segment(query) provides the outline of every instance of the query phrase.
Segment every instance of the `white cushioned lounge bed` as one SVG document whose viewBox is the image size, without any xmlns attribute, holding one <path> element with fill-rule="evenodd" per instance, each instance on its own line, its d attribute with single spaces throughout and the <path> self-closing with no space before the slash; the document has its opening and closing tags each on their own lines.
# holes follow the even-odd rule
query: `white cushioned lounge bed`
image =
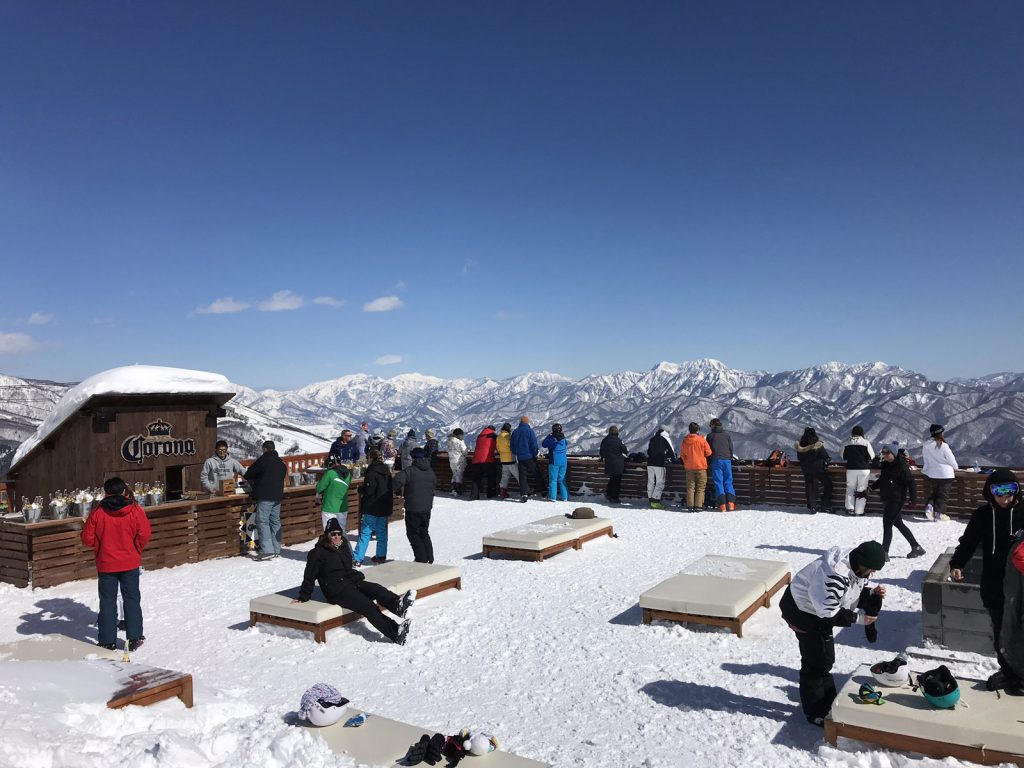
<svg viewBox="0 0 1024 768">
<path fill-rule="evenodd" d="M 968 706 L 959 705 L 953 710 L 938 710 L 907 684 L 900 688 L 878 687 L 866 664 L 859 667 L 841 689 L 825 722 L 825 740 L 834 746 L 840 736 L 878 745 L 884 748 L 917 753 L 936 758 L 950 757 L 982 764 L 1014 763 L 1024 766 L 1024 697 L 1015 697 L 987 690 L 983 682 L 959 679 L 961 698 Z M 864 704 L 859 701 L 858 692 L 863 683 L 871 684 L 883 693 L 884 705 Z M 914 663 L 915 671 L 922 672 L 937 666 L 937 662 L 919 662 Z"/>
<path fill-rule="evenodd" d="M 326 642 L 326 631 L 363 618 L 359 614 L 326 601 L 317 585 L 310 601 L 303 603 L 291 603 L 298 595 L 298 587 L 250 599 L 250 626 L 263 623 L 313 632 L 315 642 Z M 399 561 L 392 561 L 362 569 L 367 580 L 381 585 L 400 595 L 410 589 L 417 589 L 417 599 L 451 588 L 461 589 L 461 574 L 456 566 Z"/>
<path fill-rule="evenodd" d="M 365 723 L 357 728 L 344 728 L 344 721 L 363 712 L 349 706 L 340 721 L 333 725 L 319 728 L 310 726 L 311 731 L 323 737 L 334 753 L 351 757 L 359 766 L 386 767 L 405 765 L 402 761 L 409 747 L 419 741 L 422 734 L 432 735 L 438 731 L 409 724 L 370 713 Z M 547 768 L 549 764 L 497 750 L 482 756 L 466 756 L 460 765 L 469 765 L 481 768 Z M 443 765 L 448 760 L 444 759 L 439 765 Z"/>
<path fill-rule="evenodd" d="M 643 622 L 647 624 L 656 619 L 727 627 L 742 638 L 743 623 L 760 607 L 768 607 L 772 596 L 788 584 L 791 577 L 789 564 L 785 562 L 714 555 L 706 555 L 689 565 L 682 571 L 641 594 L 639 602 L 643 612 Z"/>
<path fill-rule="evenodd" d="M 483 556 L 487 558 L 497 554 L 539 561 L 543 561 L 548 556 L 567 549 L 580 549 L 585 542 L 601 536 L 613 536 L 612 520 L 606 518 L 576 519 L 563 516 L 553 516 L 515 527 L 495 532 L 483 537 Z"/>
</svg>

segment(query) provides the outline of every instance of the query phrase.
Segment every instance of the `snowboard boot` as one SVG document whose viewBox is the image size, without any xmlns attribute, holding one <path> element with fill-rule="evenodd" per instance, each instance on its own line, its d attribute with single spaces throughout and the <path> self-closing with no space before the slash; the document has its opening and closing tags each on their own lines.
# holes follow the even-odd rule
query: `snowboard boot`
<svg viewBox="0 0 1024 768">
<path fill-rule="evenodd" d="M 736 510 L 736 506 L 735 502 L 728 502 L 727 507 L 729 512 L 730 511 L 734 511 Z"/>
<path fill-rule="evenodd" d="M 501 500 L 507 500 L 509 495 L 507 489 L 500 489 L 499 496 Z"/>
<path fill-rule="evenodd" d="M 725 504 L 722 504 L 718 505 L 718 511 L 722 512 L 726 512 L 727 510 L 727 505 Z"/>
</svg>

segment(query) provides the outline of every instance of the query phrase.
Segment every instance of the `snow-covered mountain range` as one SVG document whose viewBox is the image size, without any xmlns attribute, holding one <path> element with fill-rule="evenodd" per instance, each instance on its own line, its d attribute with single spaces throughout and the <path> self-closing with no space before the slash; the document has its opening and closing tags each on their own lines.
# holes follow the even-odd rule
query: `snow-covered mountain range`
<svg viewBox="0 0 1024 768">
<path fill-rule="evenodd" d="M 763 458 L 775 447 L 789 451 L 805 426 L 813 426 L 836 458 L 853 425 L 861 424 L 872 442 L 897 441 L 917 449 L 932 422 L 946 424 L 946 435 L 961 464 L 1024 466 L 1024 373 L 999 373 L 981 378 L 934 381 L 912 371 L 881 363 L 847 364 L 827 363 L 807 369 L 775 373 L 734 370 L 711 359 L 679 363 L 663 362 L 646 371 L 591 375 L 578 380 L 547 372 L 529 373 L 507 379 L 444 379 L 407 373 L 387 379 L 356 373 L 291 391 L 255 390 L 240 385 L 220 430 L 245 453 L 252 454 L 263 435 L 273 435 L 285 450 L 302 451 L 322 450 L 341 427 L 367 421 L 374 427 L 423 430 L 432 427 L 442 435 L 457 425 L 473 436 L 483 425 L 517 421 L 520 415 L 528 413 L 540 434 L 556 421 L 562 423 L 574 452 L 595 452 L 609 425 L 619 424 L 623 440 L 631 450 L 643 450 L 658 424 L 667 424 L 674 442 L 679 442 L 691 420 L 705 427 L 713 416 L 722 418 L 741 457 Z M 28 436 L 68 385 L 0 376 L 0 441 L 11 447 Z"/>
</svg>

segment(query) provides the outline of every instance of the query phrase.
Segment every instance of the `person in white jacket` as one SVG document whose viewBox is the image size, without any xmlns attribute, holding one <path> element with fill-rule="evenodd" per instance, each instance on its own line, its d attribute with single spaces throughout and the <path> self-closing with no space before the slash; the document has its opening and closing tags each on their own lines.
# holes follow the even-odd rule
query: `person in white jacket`
<svg viewBox="0 0 1024 768">
<path fill-rule="evenodd" d="M 466 466 L 469 449 L 463 439 L 464 431 L 460 428 L 456 428 L 451 433 L 447 444 L 448 456 L 452 474 L 452 490 L 457 496 L 462 494 L 463 477 Z"/>
<path fill-rule="evenodd" d="M 845 507 L 847 515 L 855 515 L 859 516 L 864 514 L 867 500 L 865 493 L 869 484 L 871 462 L 875 458 L 875 454 L 869 441 L 865 440 L 863 426 L 857 425 L 851 429 L 851 438 L 843 445 L 843 457 L 846 464 L 846 488 Z"/>
<path fill-rule="evenodd" d="M 937 424 L 931 424 L 929 431 L 932 439 L 925 442 L 922 446 L 923 464 L 922 471 L 930 480 L 931 487 L 927 503 L 931 504 L 936 518 L 945 512 L 950 496 L 958 464 L 950 448 L 944 439 L 944 426 Z"/>
<path fill-rule="evenodd" d="M 886 560 L 885 549 L 877 541 L 865 541 L 850 551 L 834 547 L 798 572 L 780 602 L 781 615 L 797 636 L 801 658 L 799 677 L 799 691 L 803 712 L 810 723 L 821 727 L 838 692 L 831 671 L 835 661 L 833 628 L 849 626 L 855 623 L 864 625 L 868 639 L 873 642 L 877 637 L 874 624 L 886 592 L 883 586 L 869 587 L 868 578 L 884 566 Z"/>
</svg>

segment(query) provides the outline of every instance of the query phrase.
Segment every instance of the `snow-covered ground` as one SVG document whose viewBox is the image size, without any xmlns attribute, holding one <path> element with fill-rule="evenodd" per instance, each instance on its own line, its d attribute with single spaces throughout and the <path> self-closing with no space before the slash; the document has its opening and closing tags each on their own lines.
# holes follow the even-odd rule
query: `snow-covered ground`
<svg viewBox="0 0 1024 768">
<path fill-rule="evenodd" d="M 724 630 L 658 623 L 645 627 L 637 601 L 640 593 L 706 553 L 786 560 L 797 570 L 828 547 L 881 538 L 881 519 L 799 514 L 794 509 L 755 509 L 726 514 L 606 507 L 590 500 L 599 515 L 613 518 L 618 539 L 602 538 L 541 563 L 480 558 L 481 536 L 491 531 L 572 509 L 577 503 L 470 501 L 438 498 L 431 525 L 437 561 L 460 567 L 464 588 L 428 597 L 416 603 L 408 646 L 387 643 L 363 621 L 332 631 L 320 646 L 307 633 L 248 624 L 248 598 L 299 583 L 308 544 L 286 548 L 282 558 L 262 563 L 236 557 L 143 573 L 142 584 L 147 643 L 132 660 L 193 674 L 196 706 L 188 711 L 175 699 L 146 708 L 107 710 L 100 704 L 68 704 L 61 710 L 34 705 L 32 695 L 0 680 L 0 764 L 3 768 L 261 766 L 350 766 L 350 760 L 333 755 L 309 730 L 288 724 L 306 687 L 327 681 L 363 709 L 449 733 L 474 726 L 496 734 L 505 749 L 564 768 L 673 768 L 685 766 L 848 766 L 961 765 L 874 750 L 842 739 L 838 750 L 823 744 L 821 731 L 808 725 L 798 710 L 796 641 L 774 605 L 749 619 L 742 640 Z M 861 626 L 837 633 L 837 678 L 864 662 L 886 659 L 908 646 L 921 647 L 920 590 L 925 571 L 944 548 L 956 543 L 964 525 L 955 522 L 910 524 L 929 555 L 915 560 L 894 558 L 879 576 L 889 590 L 875 646 L 867 643 Z M 96 582 L 83 581 L 32 591 L 0 584 L 0 643 L 55 633 L 95 641 Z M 390 558 L 412 559 L 401 522 L 391 525 Z M 994 671 L 994 661 L 955 667 L 957 674 L 978 678 Z M 909 549 L 897 533 L 892 552 L 901 556 Z"/>
</svg>

